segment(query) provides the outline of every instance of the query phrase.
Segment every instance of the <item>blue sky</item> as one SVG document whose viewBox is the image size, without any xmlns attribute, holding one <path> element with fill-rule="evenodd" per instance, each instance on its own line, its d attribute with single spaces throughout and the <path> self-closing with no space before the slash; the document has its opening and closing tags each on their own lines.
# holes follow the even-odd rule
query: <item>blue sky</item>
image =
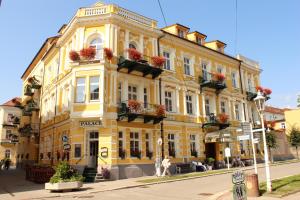
<svg viewBox="0 0 300 200">
<path fill-rule="evenodd" d="M 300 26 L 299 22 L 300 16 L 300 1 L 296 0 L 247 0 L 238 0 L 238 33 L 237 52 L 260 62 L 263 71 L 261 79 L 263 85 L 273 90 L 272 99 L 268 102 L 272 105 L 284 107 L 296 107 L 296 95 L 300 92 L 300 86 L 297 82 L 300 78 L 300 49 Z M 12 97 L 21 95 L 21 81 L 20 77 L 37 52 L 45 39 L 56 34 L 61 25 L 68 22 L 76 12 L 77 8 L 92 5 L 97 0 L 70 0 L 66 1 L 58 0 L 28 0 L 24 1 L 16 0 L 3 0 L 0 9 L 0 65 L 2 69 L 0 76 L 0 103 Z M 207 40 L 218 39 L 228 44 L 225 51 L 231 55 L 235 54 L 235 0 L 191 0 L 187 1 L 171 0 L 161 0 L 168 25 L 177 22 L 203 33 L 208 36 Z M 165 26 L 160 12 L 157 0 L 111 0 L 104 3 L 114 3 L 123 7 L 159 21 L 159 27 Z"/>
</svg>

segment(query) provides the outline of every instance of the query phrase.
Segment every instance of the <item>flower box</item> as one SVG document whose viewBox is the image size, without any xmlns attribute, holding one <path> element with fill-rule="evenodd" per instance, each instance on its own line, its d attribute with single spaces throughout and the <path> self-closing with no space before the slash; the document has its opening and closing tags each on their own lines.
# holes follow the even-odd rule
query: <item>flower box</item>
<svg viewBox="0 0 300 200">
<path fill-rule="evenodd" d="M 167 60 L 163 57 L 159 56 L 155 56 L 151 57 L 151 59 L 154 65 L 158 67 L 162 67 L 166 61 Z"/>
<path fill-rule="evenodd" d="M 69 190 L 78 189 L 82 187 L 83 185 L 84 184 L 80 181 L 76 181 L 72 182 L 68 182 L 52 183 L 45 183 L 45 188 L 46 190 L 55 191 L 60 191 Z"/>
<path fill-rule="evenodd" d="M 130 59 L 136 61 L 140 61 L 142 56 L 140 52 L 133 48 L 128 48 L 130 49 L 127 49 L 129 56 Z"/>
<path fill-rule="evenodd" d="M 93 47 L 87 47 L 89 48 L 84 48 L 80 50 L 80 57 L 81 55 L 84 59 L 88 60 L 91 60 L 95 58 L 96 54 L 96 49 Z"/>
<path fill-rule="evenodd" d="M 71 61 L 75 62 L 80 60 L 80 56 L 79 55 L 77 52 L 72 50 L 72 51 L 69 52 L 69 56 L 70 60 L 73 60 Z"/>
<path fill-rule="evenodd" d="M 104 48 L 105 57 L 109 60 L 112 60 L 113 56 L 113 54 L 112 50 L 108 48 Z"/>
</svg>

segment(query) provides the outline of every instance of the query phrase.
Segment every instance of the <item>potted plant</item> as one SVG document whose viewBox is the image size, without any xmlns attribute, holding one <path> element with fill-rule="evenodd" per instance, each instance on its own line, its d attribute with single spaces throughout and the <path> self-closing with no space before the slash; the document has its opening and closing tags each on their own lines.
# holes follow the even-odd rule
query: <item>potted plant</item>
<svg viewBox="0 0 300 200">
<path fill-rule="evenodd" d="M 272 92 L 272 90 L 268 88 L 264 88 L 263 91 L 263 93 L 266 95 L 264 96 L 269 96 Z"/>
<path fill-rule="evenodd" d="M 128 48 L 130 49 L 127 49 L 129 56 L 130 59 L 136 61 L 140 61 L 142 56 L 142 54 L 140 52 L 133 48 Z"/>
<path fill-rule="evenodd" d="M 229 117 L 227 114 L 223 113 L 222 113 L 218 115 L 219 121 L 222 123 L 226 123 L 228 121 Z"/>
<path fill-rule="evenodd" d="M 257 91 L 263 92 L 264 88 L 263 90 L 263 87 L 259 86 L 256 86 L 256 91 L 259 92 Z"/>
<path fill-rule="evenodd" d="M 163 105 L 159 105 L 156 110 L 156 114 L 158 117 L 162 117 L 165 116 L 165 111 L 166 113 L 165 108 L 165 106 Z"/>
<path fill-rule="evenodd" d="M 214 166 L 215 159 L 211 157 L 210 157 L 208 158 L 207 159 L 208 169 L 211 170 L 213 169 L 213 164 Z"/>
<path fill-rule="evenodd" d="M 158 67 L 162 67 L 166 61 L 167 60 L 163 57 L 159 56 L 152 56 L 151 59 L 154 65 L 154 66 Z"/>
<path fill-rule="evenodd" d="M 130 112 L 132 113 L 136 113 L 140 112 L 141 107 L 141 103 L 136 100 L 129 100 L 128 103 L 128 107 Z"/>
<path fill-rule="evenodd" d="M 84 48 L 80 50 L 80 57 L 81 55 L 84 59 L 88 60 L 91 60 L 95 58 L 96 54 L 96 49 L 93 47 L 87 47 L 89 48 Z"/>
<path fill-rule="evenodd" d="M 113 57 L 113 53 L 111 49 L 109 48 L 104 48 L 105 57 L 110 61 L 111 61 Z"/>
<path fill-rule="evenodd" d="M 217 82 L 223 83 L 224 79 L 225 81 L 225 76 L 223 74 L 219 73 L 215 73 L 213 74 Z"/>
<path fill-rule="evenodd" d="M 69 56 L 70 60 L 73 60 L 71 61 L 76 62 L 80 60 L 80 55 L 78 54 L 79 53 L 73 50 L 69 52 Z"/>
<path fill-rule="evenodd" d="M 106 168 L 101 168 L 101 174 L 104 179 L 110 179 L 110 171 Z"/>
<path fill-rule="evenodd" d="M 55 174 L 51 177 L 50 182 L 45 184 L 45 188 L 46 190 L 57 191 L 68 190 L 77 189 L 81 187 L 82 187 L 83 183 L 82 182 L 84 179 L 82 175 L 81 175 L 66 162 L 60 162 L 55 169 Z"/>
</svg>

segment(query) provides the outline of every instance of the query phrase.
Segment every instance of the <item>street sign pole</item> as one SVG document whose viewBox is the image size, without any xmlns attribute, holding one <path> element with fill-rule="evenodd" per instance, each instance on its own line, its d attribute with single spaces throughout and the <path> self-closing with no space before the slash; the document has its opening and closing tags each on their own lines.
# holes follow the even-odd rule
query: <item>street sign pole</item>
<svg viewBox="0 0 300 200">
<path fill-rule="evenodd" d="M 254 166 L 255 170 L 255 174 L 258 174 L 257 165 L 256 158 L 256 154 L 254 142 L 254 137 L 252 129 L 252 124 L 250 123 L 251 136 L 251 140 L 253 153 Z"/>
</svg>

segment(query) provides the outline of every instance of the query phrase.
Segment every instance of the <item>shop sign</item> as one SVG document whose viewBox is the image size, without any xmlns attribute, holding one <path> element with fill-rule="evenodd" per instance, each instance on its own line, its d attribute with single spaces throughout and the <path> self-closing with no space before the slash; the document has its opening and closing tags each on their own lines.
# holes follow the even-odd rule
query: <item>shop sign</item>
<svg viewBox="0 0 300 200">
<path fill-rule="evenodd" d="M 100 120 L 96 120 L 92 121 L 81 121 L 79 122 L 80 126 L 81 127 L 85 127 L 98 126 L 102 126 L 102 121 Z"/>
<path fill-rule="evenodd" d="M 71 149 L 71 145 L 69 144 L 65 144 L 63 147 L 63 149 L 67 151 Z"/>
</svg>

